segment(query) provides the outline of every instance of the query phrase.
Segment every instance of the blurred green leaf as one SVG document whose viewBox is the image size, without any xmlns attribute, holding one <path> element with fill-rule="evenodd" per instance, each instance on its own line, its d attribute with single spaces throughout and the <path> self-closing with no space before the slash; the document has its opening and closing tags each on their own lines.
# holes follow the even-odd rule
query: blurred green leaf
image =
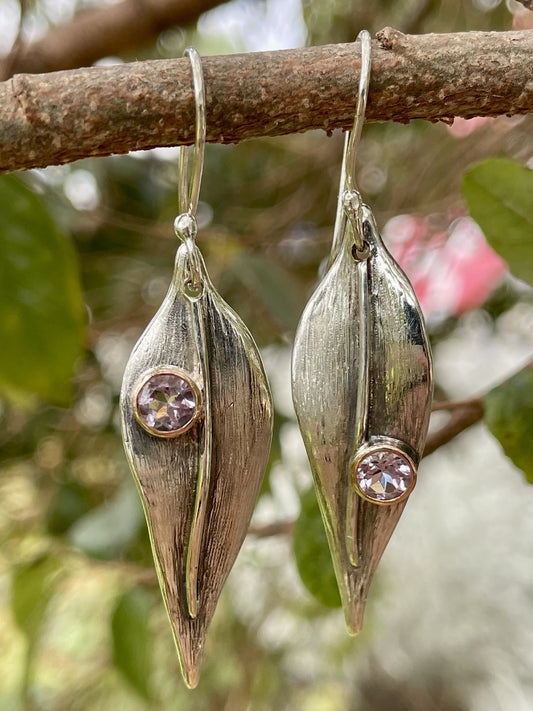
<svg viewBox="0 0 533 711">
<path fill-rule="evenodd" d="M 48 531 L 56 536 L 64 533 L 80 518 L 88 512 L 89 508 L 89 499 L 87 491 L 77 482 L 66 482 L 61 484 L 56 491 L 48 509 L 46 517 L 46 523 Z"/>
<path fill-rule="evenodd" d="M 15 176 L 3 176 L 0 180 L 0 339 L 0 388 L 9 394 L 34 394 L 53 403 L 66 404 L 71 395 L 71 379 L 75 363 L 82 353 L 85 316 L 75 255 L 71 243 L 58 229 L 40 198 Z"/>
<path fill-rule="evenodd" d="M 11 599 L 11 607 L 15 621 L 30 643 L 34 644 L 38 637 L 47 607 L 55 592 L 59 578 L 57 574 L 61 567 L 59 562 L 54 556 L 42 556 L 28 565 L 22 566 L 16 569 L 13 576 Z"/>
<path fill-rule="evenodd" d="M 61 565 L 57 558 L 46 554 L 36 559 L 29 564 L 16 568 L 13 574 L 11 594 L 11 610 L 16 623 L 26 638 L 27 643 L 24 673 L 22 681 L 22 699 L 26 703 L 35 652 L 48 606 L 55 594 L 60 578 Z"/>
<path fill-rule="evenodd" d="M 150 700 L 152 695 L 150 689 L 152 649 L 148 619 L 151 603 L 151 596 L 145 591 L 139 588 L 132 588 L 120 597 L 113 611 L 111 623 L 113 646 L 113 657 L 115 666 L 142 696 Z"/>
<path fill-rule="evenodd" d="M 294 331 L 298 323 L 303 308 L 302 297 L 294 282 L 294 277 L 281 266 L 264 254 L 260 256 L 245 250 L 240 253 L 233 262 L 232 271 L 247 288 L 260 300 L 275 323 L 285 330 Z"/>
<path fill-rule="evenodd" d="M 531 434 L 533 426 L 533 366 L 529 366 L 512 377 L 502 384 L 492 389 L 485 397 L 485 421 L 490 431 L 500 443 L 506 455 L 512 460 L 514 464 L 524 472 L 528 481 L 533 484 L 533 438 Z"/>
<path fill-rule="evenodd" d="M 141 504 L 136 490 L 133 484 L 127 481 L 115 494 L 111 499 L 100 506 L 90 511 L 75 522 L 69 531 L 68 537 L 72 544 L 82 550 L 87 554 L 98 558 L 111 559 L 124 553 L 137 539 L 144 523 L 144 517 Z"/>
<path fill-rule="evenodd" d="M 301 512 L 295 524 L 293 536 L 293 545 L 298 571 L 303 582 L 309 591 L 319 602 L 328 607 L 341 607 L 341 602 L 325 531 L 314 489 L 312 487 L 301 496 Z"/>
<path fill-rule="evenodd" d="M 533 193 L 533 171 L 512 160 L 504 159 L 489 159 L 475 165 L 467 170 L 463 178 L 462 191 L 471 215 L 483 231 L 490 245 L 508 262 L 511 272 L 519 278 L 533 283 L 533 205 L 531 197 Z"/>
</svg>

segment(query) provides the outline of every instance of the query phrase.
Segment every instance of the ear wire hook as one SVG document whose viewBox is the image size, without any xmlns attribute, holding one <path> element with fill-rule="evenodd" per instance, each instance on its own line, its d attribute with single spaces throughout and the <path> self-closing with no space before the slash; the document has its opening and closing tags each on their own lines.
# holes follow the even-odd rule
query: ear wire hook
<svg viewBox="0 0 533 711">
<path fill-rule="evenodd" d="M 371 68 L 371 38 L 368 30 L 362 30 L 357 37 L 361 44 L 361 63 L 357 103 L 353 126 L 351 131 L 346 134 L 343 162 L 344 182 L 344 190 L 348 190 L 357 189 L 355 177 L 355 161 L 357 149 L 359 144 L 363 125 L 364 124 Z"/>
<path fill-rule="evenodd" d="M 197 208 L 203 169 L 206 134 L 205 89 L 200 55 L 194 47 L 188 47 L 183 54 L 190 58 L 192 72 L 196 113 L 195 128 L 195 140 L 193 156 L 193 171 L 190 186 L 188 182 L 187 146 L 180 146 L 180 160 L 179 167 L 180 171 L 179 200 L 180 212 L 186 212 L 195 217 Z"/>
<path fill-rule="evenodd" d="M 174 222 L 175 233 L 185 244 L 188 252 L 190 268 L 190 275 L 187 285 L 195 292 L 200 289 L 202 281 L 196 252 L 195 240 L 197 232 L 196 214 L 198 203 L 203 170 L 206 133 L 205 87 L 200 55 L 195 48 L 190 47 L 185 50 L 184 55 L 188 56 L 191 64 L 195 105 L 195 141 L 192 152 L 193 160 L 192 178 L 189 183 L 188 158 L 188 151 L 187 146 L 180 146 L 178 192 L 180 213 Z"/>
<path fill-rule="evenodd" d="M 371 70 L 371 36 L 367 30 L 363 30 L 356 36 L 361 45 L 361 61 L 357 103 L 352 129 L 346 133 L 344 145 L 335 226 L 331 251 L 327 266 L 329 268 L 335 259 L 341 247 L 345 230 L 347 210 L 358 219 L 359 207 L 361 200 L 357 187 L 355 176 L 355 161 L 364 122 L 366 109 Z M 359 230 L 355 230 L 355 245 L 357 250 L 364 252 L 364 246 L 359 236 L 362 232 L 362 225 L 359 225 Z"/>
</svg>

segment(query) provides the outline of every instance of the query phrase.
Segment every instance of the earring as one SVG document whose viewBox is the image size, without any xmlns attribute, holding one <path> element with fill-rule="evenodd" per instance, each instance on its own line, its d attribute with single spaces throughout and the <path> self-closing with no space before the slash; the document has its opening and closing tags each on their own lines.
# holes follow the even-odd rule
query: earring
<svg viewBox="0 0 533 711">
<path fill-rule="evenodd" d="M 268 460 L 272 434 L 272 399 L 259 352 L 246 326 L 218 294 L 209 279 L 202 256 L 195 242 L 197 230 L 196 215 L 202 171 L 206 132 L 204 83 L 200 57 L 194 48 L 185 50 L 191 62 L 196 106 L 196 132 L 192 178 L 189 190 L 186 148 L 180 148 L 180 214 L 174 222 L 175 233 L 182 243 L 177 252 L 172 282 L 163 303 L 134 348 L 126 368 L 121 393 L 121 423 L 125 449 L 143 503 L 162 594 L 174 634 L 184 680 L 191 689 L 197 685 L 205 636 L 224 583 L 245 537 Z"/>
<path fill-rule="evenodd" d="M 305 309 L 296 333 L 292 364 L 292 384 L 294 405 L 313 473 L 316 491 L 329 543 L 348 628 L 353 635 L 361 629 L 371 579 L 414 486 L 428 428 L 432 394 L 432 366 L 430 348 L 420 308 L 409 281 L 383 245 L 371 209 L 363 203 L 354 180 L 355 155 L 363 124 L 370 73 L 370 34 L 363 30 L 359 35 L 362 54 L 358 100 L 353 129 L 346 136 L 334 238 L 326 274 Z"/>
</svg>

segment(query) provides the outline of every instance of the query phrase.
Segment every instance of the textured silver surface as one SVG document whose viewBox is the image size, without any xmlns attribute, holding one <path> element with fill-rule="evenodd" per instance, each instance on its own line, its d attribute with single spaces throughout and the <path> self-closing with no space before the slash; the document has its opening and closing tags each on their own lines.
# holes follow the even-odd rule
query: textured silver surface
<svg viewBox="0 0 533 711">
<path fill-rule="evenodd" d="M 209 281 L 201 255 L 196 247 L 183 244 L 178 251 L 173 281 L 162 305 L 134 348 L 125 372 L 121 396 L 121 421 L 126 452 L 142 498 L 163 596 L 173 629 L 185 681 L 191 688 L 197 685 L 206 630 L 213 615 L 222 588 L 246 534 L 268 460 L 272 431 L 272 403 L 259 352 L 249 332 L 240 319 L 221 298 Z M 135 419 L 133 408 L 134 392 L 149 370 L 171 365 L 186 372 L 194 381 L 202 394 L 203 412 L 193 427 L 177 437 L 161 438 L 146 432 Z M 199 295 L 189 290 L 191 249 L 195 250 L 194 267 L 199 269 L 202 285 Z"/>
<path fill-rule="evenodd" d="M 370 209 L 362 204 L 355 220 L 341 215 L 343 233 L 333 242 L 334 261 L 304 311 L 295 339 L 292 370 L 294 405 L 311 465 L 348 626 L 353 634 L 360 630 L 372 576 L 406 503 L 376 505 L 358 496 L 351 481 L 353 459 L 363 446 L 391 442 L 407 453 L 417 467 L 422 453 L 428 428 L 431 399 L 431 356 L 422 316 L 410 283 L 383 245 Z M 366 257 L 354 257 L 355 232 L 360 229 L 357 242 L 367 244 Z"/>
</svg>

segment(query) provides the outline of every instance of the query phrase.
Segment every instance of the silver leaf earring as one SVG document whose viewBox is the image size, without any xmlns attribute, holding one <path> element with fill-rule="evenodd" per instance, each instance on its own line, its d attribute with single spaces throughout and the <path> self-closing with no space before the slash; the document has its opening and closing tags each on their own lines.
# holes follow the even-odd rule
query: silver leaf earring
<svg viewBox="0 0 533 711">
<path fill-rule="evenodd" d="M 362 202 L 354 177 L 355 155 L 363 124 L 370 73 L 370 34 L 363 30 L 359 35 L 362 54 L 358 100 L 353 129 L 346 137 L 334 237 L 326 274 L 304 310 L 296 335 L 292 363 L 292 384 L 295 409 L 313 473 L 316 488 L 349 630 L 354 634 L 360 630 L 372 577 L 414 485 L 427 434 L 432 396 L 432 366 L 430 348 L 420 308 L 409 281 L 383 244 L 370 208 Z"/>
<path fill-rule="evenodd" d="M 178 650 L 184 679 L 190 688 L 197 686 L 205 636 L 220 594 L 246 534 L 268 460 L 272 431 L 272 400 L 260 355 L 248 329 L 214 289 L 195 241 L 197 230 L 196 215 L 202 171 L 206 131 L 204 83 L 200 57 L 192 47 L 185 51 L 191 61 L 196 107 L 196 134 L 192 176 L 189 187 L 186 147 L 180 148 L 180 214 L 174 222 L 175 233 L 182 243 L 177 252 L 173 277 L 167 296 L 134 348 L 125 371 L 121 395 L 121 421 L 125 450 L 143 502 L 161 589 Z"/>
</svg>

